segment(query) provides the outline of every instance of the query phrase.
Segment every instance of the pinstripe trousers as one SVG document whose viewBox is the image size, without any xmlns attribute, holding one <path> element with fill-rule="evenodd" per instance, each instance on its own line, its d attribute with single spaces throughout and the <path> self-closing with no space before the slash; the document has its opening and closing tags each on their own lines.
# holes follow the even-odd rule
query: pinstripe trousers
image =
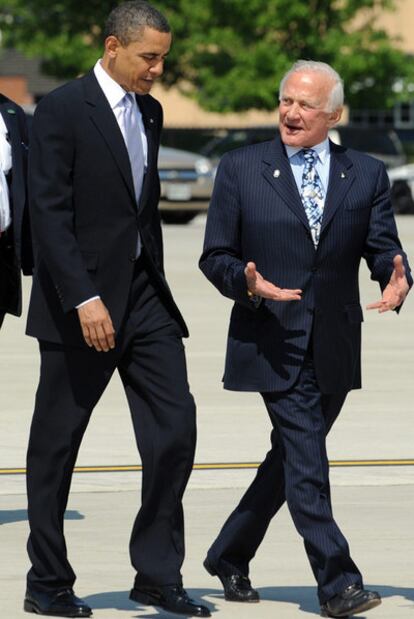
<svg viewBox="0 0 414 619">
<path fill-rule="evenodd" d="M 351 558 L 348 544 L 333 517 L 329 481 L 329 466 L 326 449 L 326 436 L 339 413 L 347 393 L 323 395 L 319 390 L 311 356 L 307 355 L 297 382 L 290 391 L 261 394 L 273 425 L 272 438 L 272 447 L 238 506 L 225 523 L 218 537 L 208 552 L 209 562 L 227 573 L 234 572 L 234 568 L 244 575 L 248 575 L 250 562 L 262 540 L 272 518 L 286 500 L 291 515 L 296 528 L 304 540 L 305 549 L 318 586 L 318 596 L 322 604 L 351 584 L 356 583 L 362 586 L 362 576 Z"/>
</svg>

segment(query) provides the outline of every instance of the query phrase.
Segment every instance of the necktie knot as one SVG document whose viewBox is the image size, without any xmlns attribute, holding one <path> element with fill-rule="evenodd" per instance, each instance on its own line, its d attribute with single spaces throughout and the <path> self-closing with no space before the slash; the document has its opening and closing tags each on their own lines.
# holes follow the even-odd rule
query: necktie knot
<svg viewBox="0 0 414 619">
<path fill-rule="evenodd" d="M 304 149 L 301 151 L 303 157 L 305 161 L 308 165 L 314 165 L 316 161 L 317 157 L 317 152 L 313 149 Z"/>
<path fill-rule="evenodd" d="M 124 107 L 127 109 L 131 109 L 134 103 L 134 98 L 132 94 L 128 92 L 128 93 L 125 94 L 123 98 Z"/>
</svg>

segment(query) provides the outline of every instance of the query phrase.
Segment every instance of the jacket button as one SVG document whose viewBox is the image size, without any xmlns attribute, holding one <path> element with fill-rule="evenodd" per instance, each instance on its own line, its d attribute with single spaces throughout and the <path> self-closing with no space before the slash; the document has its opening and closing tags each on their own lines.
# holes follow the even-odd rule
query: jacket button
<svg viewBox="0 0 414 619">
<path fill-rule="evenodd" d="M 312 273 L 316 273 L 318 270 L 319 269 L 315 266 L 313 267 L 312 267 L 311 271 Z"/>
</svg>

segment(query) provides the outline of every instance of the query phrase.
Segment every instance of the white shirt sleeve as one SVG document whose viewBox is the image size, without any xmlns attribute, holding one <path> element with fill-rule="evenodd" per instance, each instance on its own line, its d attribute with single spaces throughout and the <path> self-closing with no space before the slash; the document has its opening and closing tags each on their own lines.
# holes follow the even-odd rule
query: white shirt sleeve
<svg viewBox="0 0 414 619">
<path fill-rule="evenodd" d="M 75 309 L 79 309 L 81 307 L 94 300 L 100 299 L 100 296 L 95 296 L 86 300 L 78 305 L 77 305 Z"/>
</svg>

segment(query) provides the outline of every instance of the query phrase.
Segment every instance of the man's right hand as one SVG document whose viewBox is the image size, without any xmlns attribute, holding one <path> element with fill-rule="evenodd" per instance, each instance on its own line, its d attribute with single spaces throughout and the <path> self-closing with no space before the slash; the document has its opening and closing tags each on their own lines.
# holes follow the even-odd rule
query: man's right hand
<svg viewBox="0 0 414 619">
<path fill-rule="evenodd" d="M 77 309 L 84 339 L 89 347 L 93 347 L 99 352 L 103 351 L 106 352 L 115 347 L 115 331 L 113 327 L 112 321 L 108 311 L 101 299 L 96 299 L 88 302 Z"/>
<path fill-rule="evenodd" d="M 256 270 L 256 265 L 252 262 L 248 262 L 244 271 L 248 289 L 253 295 L 277 301 L 288 301 L 301 300 L 302 290 L 298 289 L 293 290 L 280 288 L 268 281 L 264 279 L 262 275 Z"/>
</svg>

